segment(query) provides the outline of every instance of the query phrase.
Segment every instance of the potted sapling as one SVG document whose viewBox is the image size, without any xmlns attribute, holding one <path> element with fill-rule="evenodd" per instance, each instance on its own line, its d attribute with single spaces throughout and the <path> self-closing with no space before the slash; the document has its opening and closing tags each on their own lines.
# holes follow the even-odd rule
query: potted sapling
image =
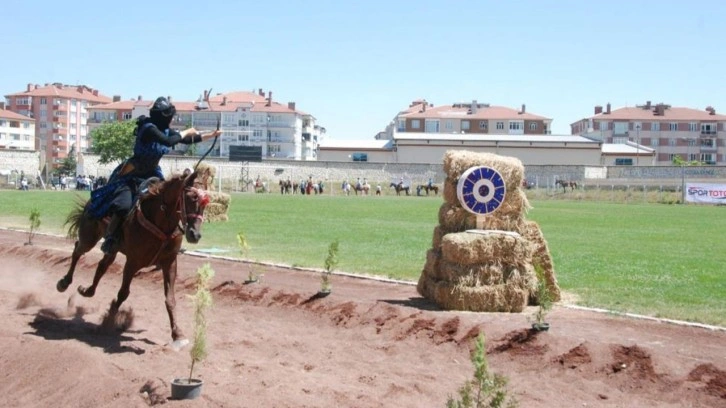
<svg viewBox="0 0 726 408">
<path fill-rule="evenodd" d="M 534 266 L 537 279 L 536 288 L 536 295 L 538 303 L 538 306 L 534 314 L 534 323 L 532 323 L 532 329 L 536 331 L 549 331 L 550 324 L 544 320 L 546 316 L 553 306 L 552 296 L 548 287 L 547 284 L 542 267 L 538 264 Z"/>
<path fill-rule="evenodd" d="M 172 399 L 195 399 L 201 395 L 203 380 L 193 377 L 194 373 L 195 364 L 204 360 L 207 355 L 206 328 L 207 327 L 206 314 L 207 309 L 212 306 L 212 297 L 209 288 L 209 284 L 214 275 L 214 271 L 209 264 L 205 264 L 197 270 L 197 282 L 196 293 L 190 297 L 192 298 L 194 307 L 194 337 L 192 347 L 190 351 L 191 363 L 190 369 L 188 377 L 177 378 L 172 381 L 171 386 L 171 394 Z"/>
<path fill-rule="evenodd" d="M 237 239 L 241 254 L 246 260 L 250 247 L 244 233 L 240 231 L 237 235 Z M 244 283 L 247 284 L 255 283 L 259 280 L 259 276 L 255 270 L 255 266 L 251 263 L 248 264 L 249 268 L 248 277 Z"/>
<path fill-rule="evenodd" d="M 338 264 L 339 261 L 338 256 L 339 244 L 338 240 L 336 240 L 330 244 L 328 248 L 328 253 L 324 262 L 324 270 L 321 275 L 321 288 L 319 292 L 320 295 L 325 296 L 329 295 L 332 291 L 331 276 L 333 271 Z"/>
</svg>

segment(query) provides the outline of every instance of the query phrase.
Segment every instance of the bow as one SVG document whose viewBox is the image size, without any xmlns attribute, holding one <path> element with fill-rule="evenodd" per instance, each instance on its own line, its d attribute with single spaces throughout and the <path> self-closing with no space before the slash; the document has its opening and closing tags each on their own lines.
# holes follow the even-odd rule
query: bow
<svg viewBox="0 0 726 408">
<path fill-rule="evenodd" d="M 197 168 L 203 159 L 211 152 L 215 145 L 217 141 L 219 136 L 215 136 L 215 138 L 211 146 L 199 160 L 195 166 L 194 167 L 195 172 Z M 216 131 L 220 130 L 221 121 L 220 116 L 221 118 L 221 114 L 220 115 L 217 119 Z M 207 94 L 207 102 L 209 102 L 209 95 L 211 95 L 212 88 L 211 87 Z"/>
</svg>

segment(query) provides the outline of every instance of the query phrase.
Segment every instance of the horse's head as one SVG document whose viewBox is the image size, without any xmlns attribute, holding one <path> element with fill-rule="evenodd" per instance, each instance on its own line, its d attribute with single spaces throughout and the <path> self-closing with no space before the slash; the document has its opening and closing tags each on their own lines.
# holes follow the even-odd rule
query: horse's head
<svg viewBox="0 0 726 408">
<path fill-rule="evenodd" d="M 189 243 L 196 244 L 201 238 L 201 230 L 204 218 L 203 215 L 206 207 L 210 201 L 209 196 L 202 186 L 195 183 L 197 172 L 194 172 L 183 179 L 183 184 L 181 210 L 182 222 L 186 239 Z"/>
</svg>

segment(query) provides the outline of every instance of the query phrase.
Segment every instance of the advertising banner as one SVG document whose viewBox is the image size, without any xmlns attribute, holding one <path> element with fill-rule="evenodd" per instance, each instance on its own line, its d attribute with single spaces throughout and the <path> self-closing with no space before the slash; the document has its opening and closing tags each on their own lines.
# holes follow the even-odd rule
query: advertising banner
<svg viewBox="0 0 726 408">
<path fill-rule="evenodd" d="M 720 205 L 726 205 L 726 184 L 696 183 L 686 183 L 686 202 L 715 204 Z"/>
</svg>

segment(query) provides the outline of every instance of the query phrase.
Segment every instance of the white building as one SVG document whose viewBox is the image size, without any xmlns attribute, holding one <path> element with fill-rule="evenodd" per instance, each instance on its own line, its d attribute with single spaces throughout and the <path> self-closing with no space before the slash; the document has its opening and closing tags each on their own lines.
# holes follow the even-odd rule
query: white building
<svg viewBox="0 0 726 408">
<path fill-rule="evenodd" d="M 35 150 L 35 120 L 29 117 L 7 110 L 4 103 L 0 103 L 0 149 L 31 150 Z"/>
</svg>

